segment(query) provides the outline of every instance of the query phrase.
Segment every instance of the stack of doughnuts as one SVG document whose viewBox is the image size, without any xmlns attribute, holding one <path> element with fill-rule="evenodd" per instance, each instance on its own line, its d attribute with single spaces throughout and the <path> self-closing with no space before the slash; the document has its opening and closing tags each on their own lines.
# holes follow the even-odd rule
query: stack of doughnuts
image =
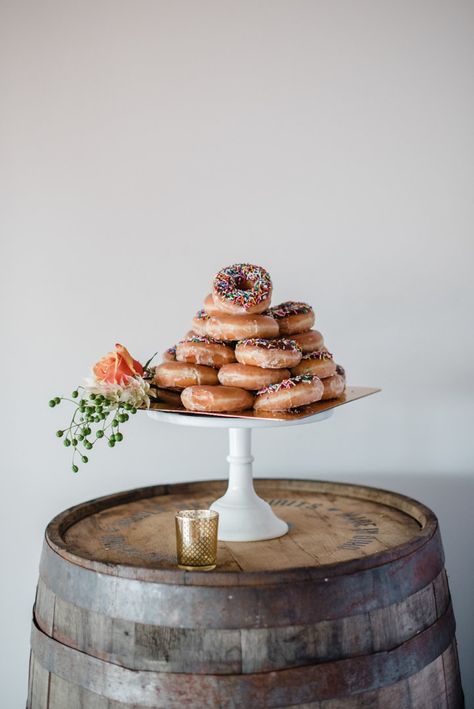
<svg viewBox="0 0 474 709">
<path fill-rule="evenodd" d="M 180 342 L 166 350 L 159 365 L 155 369 L 153 380 L 157 398 L 167 403 L 180 404 L 192 411 L 231 413 L 253 408 L 257 411 L 283 411 L 300 408 L 320 400 L 338 398 L 345 391 L 345 373 L 343 368 L 336 364 L 325 346 L 323 337 L 319 331 L 312 329 L 316 318 L 312 306 L 291 300 L 271 308 L 272 282 L 269 274 L 264 268 L 250 264 L 235 264 L 219 271 L 213 281 L 212 290 L 192 320 L 192 328 Z"/>
</svg>

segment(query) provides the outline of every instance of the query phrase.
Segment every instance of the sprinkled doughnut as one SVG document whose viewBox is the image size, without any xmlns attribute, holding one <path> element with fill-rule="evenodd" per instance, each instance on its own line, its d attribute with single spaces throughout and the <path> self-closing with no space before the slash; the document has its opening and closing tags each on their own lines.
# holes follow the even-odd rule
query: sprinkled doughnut
<svg viewBox="0 0 474 709">
<path fill-rule="evenodd" d="M 176 347 L 176 359 L 180 362 L 187 362 L 219 368 L 224 364 L 235 362 L 235 356 L 233 348 L 219 340 L 215 340 L 210 338 L 197 336 L 193 336 L 185 339 L 178 343 Z"/>
<path fill-rule="evenodd" d="M 293 340 L 282 338 L 268 339 L 252 338 L 243 340 L 236 345 L 235 356 L 238 362 L 242 364 L 274 369 L 289 368 L 296 366 L 300 361 L 303 353 Z"/>
<path fill-rule="evenodd" d="M 292 375 L 312 374 L 317 376 L 322 379 L 336 374 L 336 365 L 333 360 L 333 355 L 325 350 L 320 350 L 304 355 L 303 356 L 300 363 L 291 369 Z"/>
<path fill-rule="evenodd" d="M 222 314 L 222 310 L 215 304 L 213 299 L 212 292 L 206 296 L 204 301 L 204 305 L 203 310 L 210 316 Z"/>
<path fill-rule="evenodd" d="M 169 348 L 164 352 L 162 356 L 162 360 L 165 362 L 172 361 L 176 361 L 176 345 Z"/>
<path fill-rule="evenodd" d="M 196 314 L 192 322 L 192 328 L 193 332 L 200 336 L 205 336 L 208 334 L 207 329 L 207 324 L 210 317 L 204 309 L 200 309 Z"/>
<path fill-rule="evenodd" d="M 187 387 L 195 385 L 212 385 L 218 383 L 217 370 L 212 367 L 183 362 L 176 362 L 169 361 L 161 364 L 156 367 L 154 376 L 152 382 L 160 387 L 165 388 L 185 389 Z"/>
<path fill-rule="evenodd" d="M 305 303 L 292 301 L 288 301 L 276 306 L 272 307 L 268 310 L 268 314 L 275 318 L 278 322 L 280 334 L 285 335 L 291 335 L 305 332 L 311 329 L 315 321 L 314 311 L 311 306 Z"/>
<path fill-rule="evenodd" d="M 219 371 L 218 376 L 219 381 L 222 385 L 239 387 L 243 389 L 254 391 L 259 390 L 271 384 L 277 383 L 291 376 L 289 369 L 266 369 L 259 367 L 237 363 L 224 365 Z"/>
<path fill-rule="evenodd" d="M 273 337 L 278 337 L 279 331 L 277 321 L 271 317 L 259 314 L 235 315 L 221 312 L 219 315 L 213 316 L 207 320 L 206 329 L 209 336 L 223 340 L 241 340 L 254 337 L 262 338 Z"/>
<path fill-rule="evenodd" d="M 169 361 L 176 361 L 176 344 L 166 350 L 162 355 L 162 362 Z M 190 330 L 185 334 L 183 339 L 187 339 L 193 337 L 199 336 L 197 332 Z"/>
<path fill-rule="evenodd" d="M 286 410 L 303 406 L 320 400 L 323 394 L 324 387 L 320 379 L 316 376 L 305 374 L 287 379 L 279 383 L 271 385 L 257 392 L 254 405 L 256 411 L 264 410 L 273 411 Z"/>
<path fill-rule="evenodd" d="M 303 333 L 292 335 L 292 338 L 302 350 L 304 354 L 323 349 L 324 345 L 324 340 L 322 334 L 316 330 L 310 330 Z"/>
<path fill-rule="evenodd" d="M 254 400 L 254 396 L 241 388 L 224 386 L 216 385 L 218 386 L 192 386 L 185 389 L 181 395 L 181 400 L 185 408 L 192 411 L 215 412 L 234 412 L 252 408 Z"/>
<path fill-rule="evenodd" d="M 335 375 L 325 378 L 322 381 L 324 387 L 324 391 L 322 396 L 322 400 L 327 400 L 337 398 L 344 392 L 345 388 L 345 378 L 339 374 L 335 374 Z"/>
<path fill-rule="evenodd" d="M 270 305 L 272 290 L 272 284 L 270 276 L 264 268 L 250 264 L 235 264 L 220 270 L 214 279 L 212 295 L 215 304 L 220 310 L 234 314 L 263 313 Z"/>
</svg>

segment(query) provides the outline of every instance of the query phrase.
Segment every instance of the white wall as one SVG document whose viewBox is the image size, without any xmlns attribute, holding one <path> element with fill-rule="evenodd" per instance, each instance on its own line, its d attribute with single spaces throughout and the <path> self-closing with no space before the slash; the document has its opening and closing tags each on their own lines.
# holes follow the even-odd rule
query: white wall
<svg viewBox="0 0 474 709">
<path fill-rule="evenodd" d="M 47 408 L 49 396 L 72 390 L 95 360 L 120 340 L 141 360 L 184 334 L 218 267 L 243 259 L 268 267 L 275 282 L 275 301 L 292 298 L 312 301 L 329 345 L 347 369 L 351 384 L 382 385 L 384 393 L 346 407 L 321 425 L 256 433 L 257 474 L 327 478 L 373 484 L 407 493 L 429 504 L 440 517 L 455 608 L 468 705 L 474 706 L 472 499 L 474 485 L 472 432 L 474 343 L 472 334 L 473 180 L 474 4 L 460 0 L 430 1 L 206 0 L 194 1 L 4 0 L 1 4 L 1 50 L 2 306 L 4 311 L 2 359 L 2 585 L 2 708 L 20 709 L 25 703 L 30 618 L 43 529 L 50 518 L 65 507 L 98 495 L 155 482 L 224 476 L 225 438 L 223 432 L 186 430 L 157 424 L 142 416 L 132 424 L 121 449 L 98 451 L 77 477 L 70 473 L 69 455 L 53 435 L 67 412 Z"/>
</svg>

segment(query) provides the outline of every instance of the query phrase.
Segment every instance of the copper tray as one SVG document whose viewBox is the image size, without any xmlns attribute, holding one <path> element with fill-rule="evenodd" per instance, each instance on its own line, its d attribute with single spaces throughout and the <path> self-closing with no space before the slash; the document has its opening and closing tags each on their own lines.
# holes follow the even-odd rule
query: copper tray
<svg viewBox="0 0 474 709">
<path fill-rule="evenodd" d="M 316 402 L 309 405 L 288 411 L 268 412 L 257 412 L 252 409 L 236 413 L 195 412 L 187 410 L 181 405 L 175 405 L 155 400 L 150 404 L 150 410 L 177 414 L 182 415 L 243 419 L 274 420 L 278 420 L 282 421 L 303 419 L 335 408 L 351 402 L 371 395 L 381 391 L 381 388 L 361 387 L 355 387 L 349 386 L 341 397 L 332 400 Z"/>
</svg>

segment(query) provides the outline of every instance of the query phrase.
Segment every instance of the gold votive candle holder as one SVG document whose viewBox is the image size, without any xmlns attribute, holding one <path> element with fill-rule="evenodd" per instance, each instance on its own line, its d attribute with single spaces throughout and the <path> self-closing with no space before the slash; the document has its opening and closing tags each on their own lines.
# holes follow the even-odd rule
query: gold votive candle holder
<svg viewBox="0 0 474 709">
<path fill-rule="evenodd" d="M 214 569 L 216 565 L 218 526 L 218 513 L 211 510 L 199 509 L 197 510 L 181 510 L 177 512 L 175 518 L 178 567 L 185 570 L 194 571 L 206 571 Z"/>
</svg>

